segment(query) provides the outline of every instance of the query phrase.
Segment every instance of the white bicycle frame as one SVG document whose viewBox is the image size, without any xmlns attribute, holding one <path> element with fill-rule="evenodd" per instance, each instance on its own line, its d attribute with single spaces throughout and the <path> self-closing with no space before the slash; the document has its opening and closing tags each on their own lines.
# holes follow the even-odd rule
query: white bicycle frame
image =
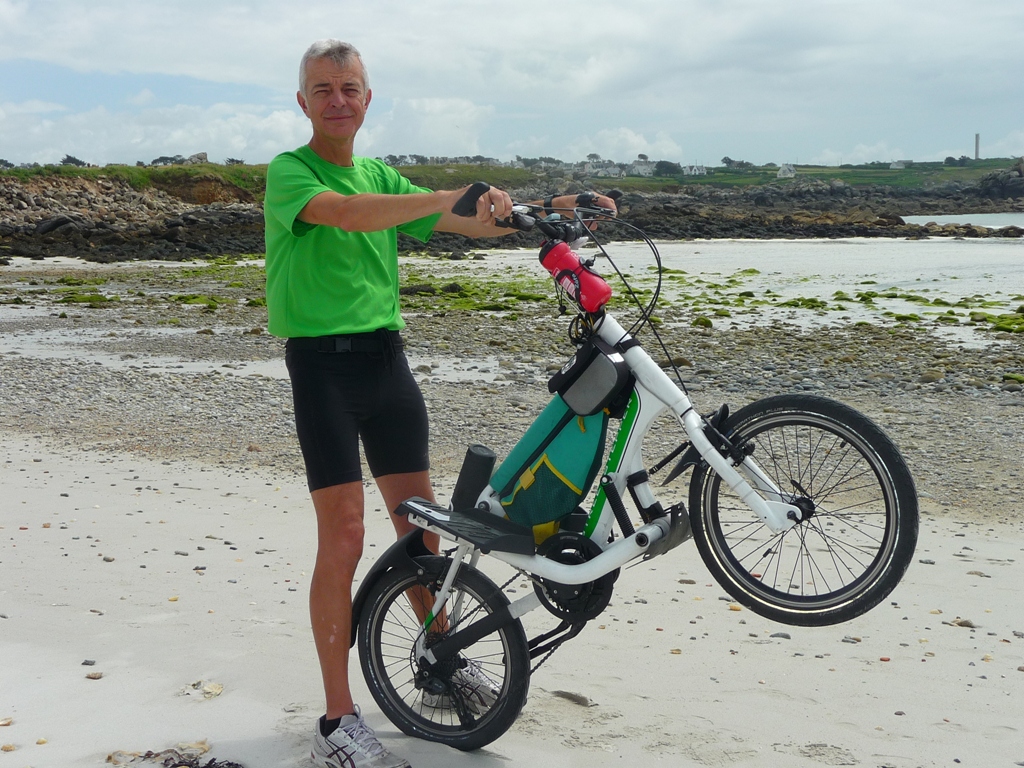
<svg viewBox="0 0 1024 768">
<path fill-rule="evenodd" d="M 765 525 L 778 535 L 798 524 L 802 510 L 786 501 L 783 493 L 748 455 L 738 466 L 715 448 L 704 433 L 705 423 L 684 391 L 679 388 L 640 345 L 628 345 L 623 356 L 636 381 L 634 399 L 620 430 L 606 472 L 621 498 L 627 498 L 627 478 L 644 469 L 642 454 L 643 440 L 654 421 L 666 411 L 671 411 L 700 455 Z M 644 554 L 670 531 L 670 517 L 666 515 L 643 525 L 632 534 L 609 544 L 615 519 L 603 494 L 598 494 L 585 533 L 603 549 L 601 554 L 583 563 L 570 565 L 539 555 L 529 556 L 493 550 L 489 555 L 521 571 L 562 584 L 583 584 L 593 581 Z M 419 516 L 410 516 L 414 523 L 460 545 L 446 579 L 438 594 L 429 620 L 441 613 L 460 563 L 469 556 L 473 565 L 481 555 L 473 546 L 434 526 Z M 609 345 L 618 346 L 632 338 L 611 315 L 606 313 L 599 319 L 596 334 Z M 478 499 L 478 507 L 485 506 L 498 517 L 506 516 L 496 490 L 488 485 Z M 639 504 L 647 509 L 657 501 L 647 481 L 632 488 Z M 541 604 L 532 592 L 512 605 L 513 616 L 520 616 Z"/>
</svg>

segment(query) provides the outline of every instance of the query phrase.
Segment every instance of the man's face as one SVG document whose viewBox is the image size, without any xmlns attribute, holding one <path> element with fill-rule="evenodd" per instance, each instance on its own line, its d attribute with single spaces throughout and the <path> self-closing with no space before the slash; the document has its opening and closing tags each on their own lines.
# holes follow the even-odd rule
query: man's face
<svg viewBox="0 0 1024 768">
<path fill-rule="evenodd" d="M 365 87 L 362 68 L 358 60 L 354 59 L 342 67 L 329 59 L 313 59 L 307 63 L 305 93 L 299 92 L 297 96 L 299 105 L 312 124 L 314 133 L 329 139 L 351 139 L 361 127 L 372 93 Z"/>
</svg>

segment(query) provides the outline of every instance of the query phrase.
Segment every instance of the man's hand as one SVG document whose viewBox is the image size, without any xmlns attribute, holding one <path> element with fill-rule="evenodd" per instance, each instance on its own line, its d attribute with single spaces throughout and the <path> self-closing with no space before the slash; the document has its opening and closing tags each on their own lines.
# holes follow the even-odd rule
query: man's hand
<svg viewBox="0 0 1024 768">
<path fill-rule="evenodd" d="M 477 220 L 492 225 L 496 219 L 506 219 L 512 212 L 512 202 L 510 197 L 505 191 L 492 187 L 477 200 Z"/>
<path fill-rule="evenodd" d="M 452 208 L 466 193 L 470 187 L 468 186 L 463 189 L 441 193 L 447 198 L 441 218 L 436 227 L 439 231 L 452 232 L 474 237 L 490 237 L 510 234 L 513 230 L 498 228 L 495 224 L 496 219 L 506 219 L 512 212 L 512 201 L 508 194 L 502 190 L 491 187 L 476 200 L 476 214 L 472 217 L 461 217 L 452 213 Z"/>
<path fill-rule="evenodd" d="M 562 215 L 571 218 L 573 209 L 577 207 L 591 209 L 603 209 L 609 212 L 608 217 L 615 217 L 617 213 L 616 200 L 608 196 L 592 192 L 586 192 L 578 195 L 567 195 L 555 196 L 544 201 L 539 201 L 535 203 Z M 596 230 L 598 226 L 598 219 L 592 219 L 587 222 L 588 229 Z"/>
<path fill-rule="evenodd" d="M 481 224 L 493 226 L 495 219 L 503 219 L 511 214 L 512 202 L 508 194 L 503 191 L 493 187 L 489 187 L 486 192 L 482 193 L 475 202 L 475 214 L 472 218 Z M 450 192 L 451 200 L 446 207 L 446 213 L 452 211 L 456 203 L 462 199 L 475 185 L 471 185 L 462 189 Z M 469 218 L 469 211 L 462 211 L 463 216 Z"/>
<path fill-rule="evenodd" d="M 614 199 L 605 195 L 595 193 L 591 193 L 593 201 L 589 203 L 584 207 L 593 208 L 599 208 L 611 211 L 613 216 L 617 214 L 617 206 Z M 577 195 L 577 203 L 581 204 L 586 201 L 579 201 L 578 199 L 584 195 Z"/>
</svg>

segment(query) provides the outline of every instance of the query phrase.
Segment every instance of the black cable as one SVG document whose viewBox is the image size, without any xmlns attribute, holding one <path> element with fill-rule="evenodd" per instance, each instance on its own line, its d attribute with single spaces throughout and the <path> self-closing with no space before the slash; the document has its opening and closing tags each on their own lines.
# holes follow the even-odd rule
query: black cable
<svg viewBox="0 0 1024 768">
<path fill-rule="evenodd" d="M 650 302 L 645 306 L 594 232 L 586 224 L 582 214 L 588 209 L 572 208 L 552 208 L 553 212 L 568 211 L 573 212 L 575 223 L 583 224 L 581 234 L 592 241 L 611 266 L 640 312 L 639 318 L 625 332 L 631 336 L 637 336 L 645 326 L 649 327 L 683 391 L 688 395 L 685 382 L 662 337 L 651 320 L 663 287 L 663 263 L 656 245 L 644 231 L 634 225 L 596 210 L 588 211 L 593 214 L 592 221 L 602 221 L 626 227 L 634 231 L 648 247 L 654 257 L 657 269 L 657 282 Z M 575 339 L 582 337 L 579 324 L 583 322 L 578 315 L 570 327 L 570 339 L 576 343 Z M 548 209 L 528 204 L 520 204 L 534 211 L 542 211 L 546 213 Z M 591 266 L 595 260 L 589 259 Z"/>
<path fill-rule="evenodd" d="M 635 336 L 646 326 L 650 329 L 672 370 L 684 393 L 689 394 L 679 369 L 673 360 L 664 341 L 651 320 L 659 298 L 663 283 L 663 263 L 656 245 L 646 233 L 636 226 L 618 219 L 608 218 L 607 221 L 630 228 L 638 234 L 654 256 L 657 268 L 658 277 L 651 301 L 645 307 L 611 257 L 593 232 L 588 229 L 588 235 L 608 261 L 640 311 L 640 317 L 627 331 L 628 335 Z"/>
</svg>

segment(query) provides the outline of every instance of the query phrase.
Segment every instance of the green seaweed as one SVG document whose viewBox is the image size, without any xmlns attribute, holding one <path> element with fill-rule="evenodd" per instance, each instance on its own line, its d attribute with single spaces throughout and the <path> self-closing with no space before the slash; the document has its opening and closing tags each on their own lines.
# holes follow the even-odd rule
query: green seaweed
<svg viewBox="0 0 1024 768">
<path fill-rule="evenodd" d="M 214 296 L 203 294 L 181 294 L 171 296 L 170 301 L 189 306 L 193 305 L 204 306 L 208 309 L 215 310 L 221 306 L 237 303 L 233 298 Z"/>
<path fill-rule="evenodd" d="M 797 297 L 781 303 L 777 306 L 817 310 L 823 309 L 827 309 L 827 303 L 819 298 L 813 297 Z"/>
<path fill-rule="evenodd" d="M 103 307 L 111 303 L 120 301 L 119 296 L 111 296 L 95 293 L 72 293 L 65 296 L 58 300 L 58 303 L 75 304 L 83 304 L 93 308 Z"/>
<path fill-rule="evenodd" d="M 91 277 L 87 278 L 69 275 L 65 275 L 52 282 L 65 286 L 83 286 L 102 285 L 107 282 L 107 278 L 103 277 Z"/>
</svg>

